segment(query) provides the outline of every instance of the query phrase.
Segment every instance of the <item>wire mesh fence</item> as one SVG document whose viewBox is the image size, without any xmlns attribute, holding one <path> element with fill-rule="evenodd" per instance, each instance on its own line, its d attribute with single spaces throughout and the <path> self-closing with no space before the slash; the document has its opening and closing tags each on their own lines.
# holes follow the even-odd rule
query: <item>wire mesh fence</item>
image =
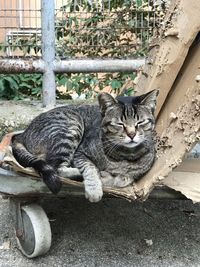
<svg viewBox="0 0 200 267">
<path fill-rule="evenodd" d="M 60 58 L 79 58 L 90 57 L 99 58 L 97 57 L 125 58 L 136 57 L 145 55 L 150 42 L 150 38 L 155 28 L 160 26 L 164 15 L 170 2 L 167 0 L 75 0 L 55 0 L 55 17 L 56 39 L 56 56 Z M 41 56 L 41 0 L 0 0 L 0 55 L 4 57 L 14 57 Z"/>
<path fill-rule="evenodd" d="M 0 40 L 1 56 L 9 57 L 16 56 L 24 56 L 37 54 L 35 50 L 34 52 L 34 47 L 40 48 L 41 44 L 41 12 L 40 1 L 36 0 L 35 1 L 27 0 L 0 0 Z"/>
</svg>

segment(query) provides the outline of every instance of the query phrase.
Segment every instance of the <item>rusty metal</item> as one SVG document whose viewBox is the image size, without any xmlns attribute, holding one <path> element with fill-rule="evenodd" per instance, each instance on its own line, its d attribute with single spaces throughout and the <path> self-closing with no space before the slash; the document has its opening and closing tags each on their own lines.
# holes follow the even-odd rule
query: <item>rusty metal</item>
<svg viewBox="0 0 200 267">
<path fill-rule="evenodd" d="M 21 203 L 20 199 L 18 199 L 10 198 L 10 209 L 11 215 L 15 225 L 16 236 L 19 238 L 24 238 L 23 222 L 22 218 L 21 209 Z"/>
<path fill-rule="evenodd" d="M 69 60 L 55 60 L 52 64 L 52 68 L 55 73 L 65 72 L 66 73 L 72 73 L 77 72 L 75 73 L 104 72 L 122 72 L 120 71 L 129 72 L 136 71 L 145 64 L 145 59 L 107 59 L 103 60 L 95 59 L 71 59 Z M 45 62 L 41 59 L 35 59 L 29 58 L 31 59 L 0 59 L 0 73 L 20 73 L 22 72 L 27 73 L 42 73 L 46 71 Z"/>
<path fill-rule="evenodd" d="M 29 73 L 37 73 L 44 72 L 44 61 L 40 59 L 36 60 L 34 58 L 31 58 L 27 59 L 0 59 L 0 72 L 3 73 L 9 73 L 7 74 L 14 73 L 22 73 L 20 72 Z"/>
</svg>

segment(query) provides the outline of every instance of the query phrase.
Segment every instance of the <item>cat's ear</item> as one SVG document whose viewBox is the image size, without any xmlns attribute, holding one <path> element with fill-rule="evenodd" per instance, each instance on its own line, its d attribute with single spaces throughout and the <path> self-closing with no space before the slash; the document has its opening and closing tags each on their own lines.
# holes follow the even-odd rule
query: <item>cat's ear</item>
<svg viewBox="0 0 200 267">
<path fill-rule="evenodd" d="M 152 113 L 154 113 L 156 106 L 157 97 L 159 93 L 159 91 L 160 90 L 157 89 L 153 90 L 147 93 L 140 96 L 139 95 L 140 103 L 140 104 L 144 105 L 151 109 Z"/>
<path fill-rule="evenodd" d="M 107 109 L 110 108 L 117 103 L 116 101 L 110 94 L 106 93 L 101 93 L 100 95 L 99 93 L 98 100 L 99 104 L 102 115 L 104 116 Z"/>
</svg>

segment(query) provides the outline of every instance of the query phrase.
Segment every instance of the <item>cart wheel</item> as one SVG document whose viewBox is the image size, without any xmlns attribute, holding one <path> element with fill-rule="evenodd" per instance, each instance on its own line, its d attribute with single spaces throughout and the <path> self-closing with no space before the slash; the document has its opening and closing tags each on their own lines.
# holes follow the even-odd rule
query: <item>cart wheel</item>
<svg viewBox="0 0 200 267">
<path fill-rule="evenodd" d="M 21 207 L 21 216 L 23 231 L 24 232 L 20 235 L 16 232 L 17 242 L 19 247 L 21 251 L 26 257 L 31 258 L 37 257 L 37 256 L 45 254 L 50 248 L 51 244 L 51 230 L 50 226 L 49 221 L 43 209 L 39 205 L 35 204 L 30 204 Z"/>
</svg>

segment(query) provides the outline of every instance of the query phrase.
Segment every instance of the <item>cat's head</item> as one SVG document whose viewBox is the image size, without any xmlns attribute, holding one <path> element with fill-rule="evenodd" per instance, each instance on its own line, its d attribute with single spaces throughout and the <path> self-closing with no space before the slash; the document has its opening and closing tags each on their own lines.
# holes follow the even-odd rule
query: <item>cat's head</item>
<svg viewBox="0 0 200 267">
<path fill-rule="evenodd" d="M 123 97 L 113 98 L 110 94 L 106 93 L 100 94 L 98 98 L 99 104 L 103 119 L 102 120 L 102 129 L 107 138 L 111 139 L 121 145 L 129 147 L 133 147 L 145 141 L 151 134 L 155 126 L 154 111 L 156 107 L 156 100 L 159 92 L 158 90 L 154 90 L 140 96 L 130 97 Z"/>
</svg>

